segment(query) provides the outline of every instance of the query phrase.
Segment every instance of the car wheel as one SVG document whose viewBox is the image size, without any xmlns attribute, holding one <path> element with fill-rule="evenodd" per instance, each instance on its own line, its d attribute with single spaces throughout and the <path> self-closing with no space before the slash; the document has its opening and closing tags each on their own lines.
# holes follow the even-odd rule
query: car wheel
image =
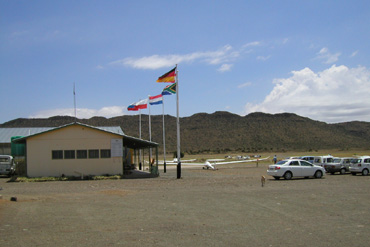
<svg viewBox="0 0 370 247">
<path fill-rule="evenodd" d="M 314 177 L 318 179 L 318 178 L 322 178 L 323 173 L 321 172 L 323 171 L 319 171 L 319 170 L 315 172 Z"/>
<path fill-rule="evenodd" d="M 364 176 L 367 176 L 369 173 L 370 172 L 366 169 L 365 168 L 362 172 L 363 177 Z"/>
<path fill-rule="evenodd" d="M 340 174 L 343 175 L 345 174 L 346 170 L 347 169 L 343 168 L 340 170 Z"/>
<path fill-rule="evenodd" d="M 281 178 L 277 176 L 274 176 L 275 181 L 276 180 L 279 180 Z"/>
<path fill-rule="evenodd" d="M 289 180 L 293 177 L 292 173 L 288 171 L 288 173 L 287 171 L 284 175 L 284 179 Z"/>
</svg>

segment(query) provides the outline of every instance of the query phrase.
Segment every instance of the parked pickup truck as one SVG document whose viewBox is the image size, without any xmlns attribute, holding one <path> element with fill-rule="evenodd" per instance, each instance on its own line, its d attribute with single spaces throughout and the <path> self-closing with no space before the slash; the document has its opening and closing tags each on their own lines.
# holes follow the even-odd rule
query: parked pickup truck
<svg viewBox="0 0 370 247">
<path fill-rule="evenodd" d="M 339 174 L 344 174 L 349 171 L 349 167 L 350 163 L 353 158 L 349 157 L 344 157 L 342 158 L 334 158 L 332 162 L 324 164 L 324 166 L 325 170 L 329 173 L 334 174 L 337 172 L 341 173 Z"/>
</svg>

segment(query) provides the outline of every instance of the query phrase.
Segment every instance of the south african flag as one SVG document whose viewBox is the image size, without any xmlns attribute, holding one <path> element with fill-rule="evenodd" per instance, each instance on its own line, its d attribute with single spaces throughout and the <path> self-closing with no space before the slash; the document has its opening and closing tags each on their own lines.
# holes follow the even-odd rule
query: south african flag
<svg viewBox="0 0 370 247">
<path fill-rule="evenodd" d="M 176 84 L 178 83 L 173 83 L 175 84 L 172 84 L 168 86 L 165 87 L 162 92 L 162 95 L 169 95 L 176 94 Z"/>
</svg>

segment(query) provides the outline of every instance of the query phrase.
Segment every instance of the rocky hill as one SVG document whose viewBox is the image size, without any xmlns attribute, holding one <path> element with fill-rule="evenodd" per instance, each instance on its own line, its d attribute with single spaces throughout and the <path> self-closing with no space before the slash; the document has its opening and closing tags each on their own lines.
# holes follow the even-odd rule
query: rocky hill
<svg viewBox="0 0 370 247">
<path fill-rule="evenodd" d="M 200 113 L 180 119 L 181 133 L 181 151 L 187 153 L 224 152 L 231 151 L 246 152 L 295 150 L 300 151 L 311 151 L 329 149 L 345 150 L 350 149 L 370 149 L 370 122 L 350 122 L 334 124 L 329 124 L 289 113 L 277 114 L 253 113 L 243 117 L 229 112 L 216 112 L 212 114 Z M 76 119 L 79 122 L 94 126 L 120 126 L 126 135 L 139 137 L 139 115 L 128 115 L 113 118 L 95 117 L 88 119 Z M 45 119 L 16 119 L 0 125 L 0 127 L 51 127 L 64 125 L 75 121 L 74 117 L 62 116 L 56 116 Z M 171 153 L 176 150 L 176 118 L 165 114 L 166 150 Z M 162 144 L 162 115 L 151 116 L 152 136 L 152 141 Z M 141 115 L 142 139 L 149 139 L 149 120 L 148 115 Z"/>
</svg>

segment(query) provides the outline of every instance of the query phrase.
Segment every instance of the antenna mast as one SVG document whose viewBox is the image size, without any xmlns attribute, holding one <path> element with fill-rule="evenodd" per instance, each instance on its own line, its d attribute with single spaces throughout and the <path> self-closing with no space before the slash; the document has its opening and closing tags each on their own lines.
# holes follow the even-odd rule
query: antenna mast
<svg viewBox="0 0 370 247">
<path fill-rule="evenodd" d="M 75 86 L 75 82 L 73 86 L 74 101 L 74 108 L 75 122 L 77 122 L 77 118 L 76 107 L 76 99 Z"/>
</svg>

